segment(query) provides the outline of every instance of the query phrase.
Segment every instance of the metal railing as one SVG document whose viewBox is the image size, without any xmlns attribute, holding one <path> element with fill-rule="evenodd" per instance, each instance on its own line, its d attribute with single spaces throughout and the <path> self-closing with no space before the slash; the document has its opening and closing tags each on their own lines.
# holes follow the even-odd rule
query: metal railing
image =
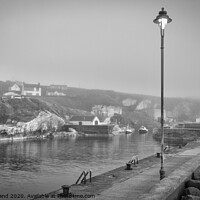
<svg viewBox="0 0 200 200">
<path fill-rule="evenodd" d="M 134 156 L 131 158 L 131 161 L 130 159 L 128 163 L 134 164 L 134 165 L 139 163 L 138 156 L 136 156 L 138 155 Z"/>
<path fill-rule="evenodd" d="M 89 174 L 89 179 L 91 183 L 92 173 L 92 171 L 90 170 L 88 171 L 83 171 L 77 180 L 75 184 L 78 184 L 80 180 L 80 183 L 82 183 L 86 184 L 86 180 L 88 179 L 86 179 Z"/>
<path fill-rule="evenodd" d="M 131 165 L 133 164 L 134 165 L 139 164 L 138 156 L 134 156 L 131 158 L 132 159 L 127 162 L 129 163 L 126 163 L 126 170 L 132 170 Z"/>
</svg>

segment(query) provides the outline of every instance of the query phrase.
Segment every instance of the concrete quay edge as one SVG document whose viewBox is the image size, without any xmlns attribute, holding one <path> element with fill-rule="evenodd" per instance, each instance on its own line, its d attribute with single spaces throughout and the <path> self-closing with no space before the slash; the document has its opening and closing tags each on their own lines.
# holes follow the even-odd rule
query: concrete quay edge
<svg viewBox="0 0 200 200">
<path fill-rule="evenodd" d="M 104 191 L 96 197 L 97 200 L 101 200 L 105 199 L 110 200 L 115 199 L 120 200 L 124 199 L 131 200 L 137 199 L 138 200 L 178 200 L 185 186 L 185 182 L 191 177 L 193 172 L 200 166 L 200 148 L 198 140 L 197 142 L 191 144 L 186 147 L 186 149 L 182 149 L 179 153 L 172 155 L 165 159 L 166 178 L 160 181 L 158 171 L 161 165 L 156 164 L 149 169 L 145 171 L 139 175 L 131 178 L 125 182 L 116 184 Z"/>
<path fill-rule="evenodd" d="M 92 191 L 83 192 L 84 187 L 79 191 L 83 194 L 95 194 L 95 200 L 105 199 L 110 200 L 115 199 L 119 200 L 124 199 L 128 199 L 135 200 L 133 199 L 142 200 L 140 199 L 149 200 L 174 200 L 178 197 L 185 186 L 185 182 L 190 178 L 192 174 L 200 165 L 200 140 L 189 143 L 184 147 L 171 154 L 166 155 L 166 159 L 164 161 L 166 172 L 166 178 L 160 181 L 158 172 L 160 167 L 160 162 L 156 162 L 156 163 L 148 167 L 138 171 L 135 175 L 128 178 L 123 181 L 118 182 L 110 187 L 99 192 L 95 191 L 95 188 L 92 193 Z M 60 188 L 59 190 L 52 192 L 52 194 L 57 194 L 62 192 Z M 77 185 L 77 189 L 82 186 Z M 61 198 L 64 199 L 70 199 L 68 198 Z M 57 197 L 56 199 L 61 199 Z"/>
<path fill-rule="evenodd" d="M 167 178 L 165 178 L 158 183 L 156 183 L 152 189 L 146 194 L 144 194 L 139 196 L 138 200 L 168 200 L 179 199 L 182 192 L 185 187 L 185 185 L 186 181 L 190 179 L 192 177 L 192 173 L 200 166 L 200 146 L 199 149 L 199 154 L 196 155 L 191 159 L 185 163 L 177 169 L 170 174 Z"/>
</svg>

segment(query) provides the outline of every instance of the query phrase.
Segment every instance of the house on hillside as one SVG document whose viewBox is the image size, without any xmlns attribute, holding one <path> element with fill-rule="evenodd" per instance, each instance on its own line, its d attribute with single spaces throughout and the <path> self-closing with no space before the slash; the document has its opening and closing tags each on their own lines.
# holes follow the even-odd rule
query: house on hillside
<svg viewBox="0 0 200 200">
<path fill-rule="evenodd" d="M 40 83 L 36 84 L 31 84 L 23 83 L 22 88 L 22 95 L 27 96 L 41 96 L 41 88 Z"/>
<path fill-rule="evenodd" d="M 66 90 L 68 89 L 67 85 L 49 85 L 51 86 L 47 86 L 46 90 L 47 88 L 46 95 L 49 96 L 66 96 Z"/>
<path fill-rule="evenodd" d="M 54 91 L 47 91 L 46 94 L 48 96 L 66 96 L 66 94 L 62 92 Z"/>
<path fill-rule="evenodd" d="M 100 121 L 98 117 L 96 116 L 72 116 L 70 120 L 70 124 L 71 123 L 74 125 L 99 125 L 100 123 Z"/>
<path fill-rule="evenodd" d="M 121 116 L 122 112 L 122 108 L 120 107 L 111 106 L 99 105 L 95 105 L 92 109 L 91 113 L 98 116 L 111 117 L 115 115 L 113 114 L 120 114 Z"/>
<path fill-rule="evenodd" d="M 15 84 L 10 87 L 9 88 L 9 92 L 13 92 L 19 94 L 21 94 L 21 85 L 19 85 L 15 83 Z"/>
<path fill-rule="evenodd" d="M 68 88 L 68 86 L 66 85 L 50 85 L 49 87 L 50 89 L 63 90 L 67 90 Z"/>
<path fill-rule="evenodd" d="M 200 117 L 197 117 L 196 119 L 196 123 L 200 123 Z"/>
</svg>

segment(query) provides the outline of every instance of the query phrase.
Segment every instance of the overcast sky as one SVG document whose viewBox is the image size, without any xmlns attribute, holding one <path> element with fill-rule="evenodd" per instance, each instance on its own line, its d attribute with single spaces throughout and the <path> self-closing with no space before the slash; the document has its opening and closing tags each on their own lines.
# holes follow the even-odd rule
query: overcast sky
<svg viewBox="0 0 200 200">
<path fill-rule="evenodd" d="M 160 96 L 160 34 L 158 26 L 152 22 L 157 15 L 163 6 L 173 21 L 167 25 L 165 32 L 165 96 L 172 97 L 184 97 L 193 96 L 200 97 L 200 25 L 199 21 L 200 17 L 200 0 L 83 0 L 0 0 L 0 80 L 15 80 L 24 81 L 28 83 L 40 83 L 44 85 L 53 84 L 67 84 L 68 86 L 92 89 L 103 89 L 136 94 L 145 94 L 149 95 Z"/>
</svg>

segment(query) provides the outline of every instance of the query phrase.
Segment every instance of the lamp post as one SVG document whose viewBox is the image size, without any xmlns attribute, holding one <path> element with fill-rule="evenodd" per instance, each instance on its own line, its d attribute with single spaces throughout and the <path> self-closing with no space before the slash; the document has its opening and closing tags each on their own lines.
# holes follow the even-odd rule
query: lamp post
<svg viewBox="0 0 200 200">
<path fill-rule="evenodd" d="M 164 127 L 163 129 L 164 123 L 164 116 L 163 118 L 164 112 L 164 30 L 167 24 L 171 22 L 172 21 L 167 14 L 163 7 L 161 11 L 160 11 L 158 16 L 152 21 L 155 23 L 159 25 L 161 37 L 161 138 L 162 136 L 161 143 L 161 167 L 159 172 L 160 174 L 160 180 L 161 180 L 165 177 L 164 164 L 163 155 L 164 157 Z"/>
</svg>

